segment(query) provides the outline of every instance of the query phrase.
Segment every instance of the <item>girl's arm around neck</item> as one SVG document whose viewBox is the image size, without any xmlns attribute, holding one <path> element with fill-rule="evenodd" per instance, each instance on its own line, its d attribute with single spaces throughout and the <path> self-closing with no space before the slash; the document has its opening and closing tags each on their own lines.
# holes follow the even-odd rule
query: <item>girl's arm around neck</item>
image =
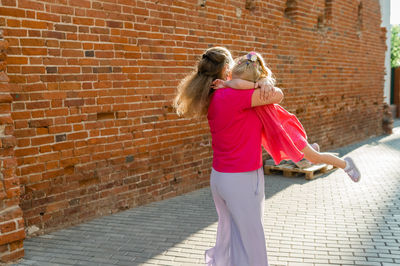
<svg viewBox="0 0 400 266">
<path fill-rule="evenodd" d="M 225 87 L 226 87 L 243 90 L 252 89 L 254 89 L 258 87 L 258 83 L 256 81 L 256 83 L 245 80 L 239 79 L 231 79 L 233 80 L 225 81 L 224 83 Z"/>
<path fill-rule="evenodd" d="M 255 83 L 240 79 L 236 79 L 225 81 L 227 80 L 217 79 L 215 80 L 214 80 L 212 84 L 212 88 L 216 89 L 225 88 L 230 88 L 242 90 L 255 89 L 259 84 L 260 83 Z"/>
<path fill-rule="evenodd" d="M 270 93 L 268 97 L 266 98 L 262 97 L 262 92 L 260 89 L 256 89 L 252 95 L 251 107 L 252 106 L 253 107 L 271 104 L 278 104 L 282 101 L 284 96 L 282 90 L 276 87 L 273 89 L 275 89 L 274 92 Z"/>
<path fill-rule="evenodd" d="M 253 102 L 252 106 L 256 106 L 274 103 L 280 103 L 283 98 L 283 94 L 282 90 L 278 88 L 273 86 L 267 79 L 262 79 L 255 83 L 248 81 L 236 78 L 229 81 L 224 81 L 223 86 L 241 90 L 246 90 L 255 88 L 259 88 L 262 90 L 254 91 L 253 98 L 258 96 L 259 98 L 258 100 Z"/>
<path fill-rule="evenodd" d="M 218 80 L 214 81 L 215 89 L 228 87 L 236 89 L 243 90 L 253 89 L 259 87 L 262 89 L 256 89 L 252 95 L 252 107 L 270 104 L 277 104 L 282 101 L 284 96 L 282 90 L 279 88 L 271 86 L 268 82 L 262 82 L 262 79 L 259 83 L 255 83 L 240 79 L 233 79 L 228 81 Z"/>
</svg>

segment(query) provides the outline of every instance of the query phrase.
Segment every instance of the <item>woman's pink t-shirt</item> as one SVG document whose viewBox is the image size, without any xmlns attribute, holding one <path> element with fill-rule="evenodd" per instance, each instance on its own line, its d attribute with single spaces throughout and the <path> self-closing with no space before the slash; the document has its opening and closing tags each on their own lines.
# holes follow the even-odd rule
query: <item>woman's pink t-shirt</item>
<svg viewBox="0 0 400 266">
<path fill-rule="evenodd" d="M 251 106 L 251 100 L 254 90 L 236 90 L 231 88 L 217 89 L 213 94 L 208 111 L 208 120 L 212 136 L 213 158 L 213 168 L 218 171 L 227 173 L 252 171 L 262 167 L 262 159 L 261 138 L 262 124 L 255 111 Z"/>
</svg>

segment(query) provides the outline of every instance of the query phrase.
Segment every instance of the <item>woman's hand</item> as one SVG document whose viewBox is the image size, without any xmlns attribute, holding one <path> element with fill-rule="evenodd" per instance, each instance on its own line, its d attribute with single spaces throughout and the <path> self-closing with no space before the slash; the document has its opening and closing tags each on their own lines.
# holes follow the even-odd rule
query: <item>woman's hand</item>
<svg viewBox="0 0 400 266">
<path fill-rule="evenodd" d="M 225 84 L 225 80 L 219 79 L 217 79 L 213 81 L 211 87 L 211 88 L 216 89 L 225 88 L 226 86 Z"/>
<path fill-rule="evenodd" d="M 265 101 L 271 97 L 273 96 L 276 91 L 275 87 L 268 82 L 268 79 L 262 79 L 258 81 L 258 86 L 261 90 L 260 96 L 261 100 Z"/>
</svg>

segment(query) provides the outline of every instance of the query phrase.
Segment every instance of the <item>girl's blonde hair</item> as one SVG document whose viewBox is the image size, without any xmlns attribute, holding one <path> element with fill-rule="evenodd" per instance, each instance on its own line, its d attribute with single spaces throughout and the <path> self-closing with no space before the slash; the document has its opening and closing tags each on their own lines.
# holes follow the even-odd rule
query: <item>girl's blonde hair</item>
<svg viewBox="0 0 400 266">
<path fill-rule="evenodd" d="M 271 70 L 267 67 L 262 57 L 259 53 L 255 52 L 251 52 L 246 55 L 238 58 L 235 60 L 235 64 L 232 70 L 232 78 L 238 78 L 246 80 L 254 83 L 261 79 L 266 79 L 271 86 L 275 86 L 275 79 L 273 75 Z"/>
<path fill-rule="evenodd" d="M 188 117 L 200 118 L 203 116 L 207 115 L 211 96 L 213 91 L 211 88 L 212 82 L 216 79 L 226 79 L 226 76 L 229 70 L 229 66 L 232 65 L 233 61 L 231 54 L 225 47 L 214 47 L 209 49 L 203 54 L 198 63 L 196 70 L 191 73 L 182 80 L 177 89 L 177 95 L 174 100 L 174 106 L 178 115 Z"/>
</svg>

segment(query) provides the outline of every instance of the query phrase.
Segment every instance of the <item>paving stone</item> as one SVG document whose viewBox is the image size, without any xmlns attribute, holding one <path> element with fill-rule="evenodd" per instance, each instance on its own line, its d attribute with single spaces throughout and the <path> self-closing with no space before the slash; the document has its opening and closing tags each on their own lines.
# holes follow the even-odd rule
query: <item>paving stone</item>
<svg viewBox="0 0 400 266">
<path fill-rule="evenodd" d="M 370 266 L 380 266 L 383 265 L 379 262 L 367 262 L 361 261 L 357 261 L 356 260 L 355 265 Z"/>
</svg>

